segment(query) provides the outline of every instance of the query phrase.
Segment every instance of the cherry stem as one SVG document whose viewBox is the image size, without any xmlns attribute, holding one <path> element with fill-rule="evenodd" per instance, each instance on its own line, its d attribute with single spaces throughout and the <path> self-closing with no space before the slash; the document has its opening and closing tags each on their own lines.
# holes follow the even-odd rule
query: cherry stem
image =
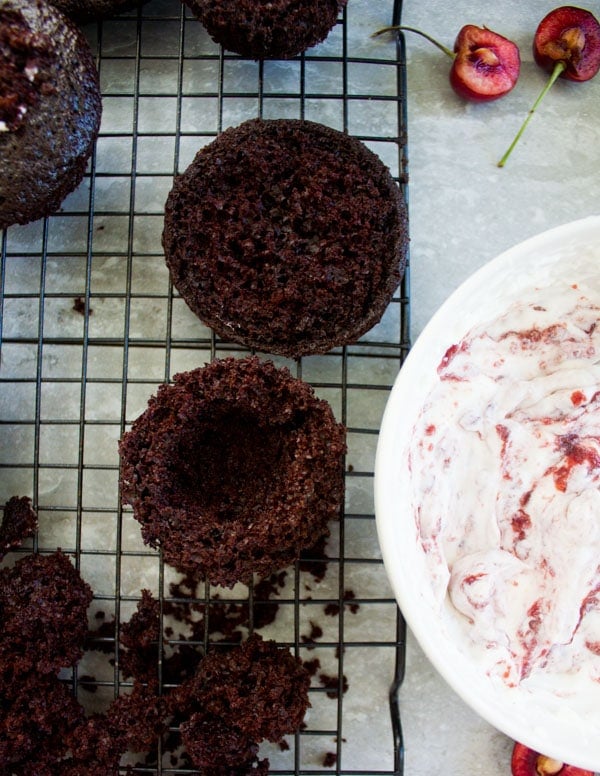
<svg viewBox="0 0 600 776">
<path fill-rule="evenodd" d="M 562 60 L 556 62 L 550 78 L 540 93 L 537 98 L 511 144 L 503 156 L 497 164 L 500 168 L 504 167 L 512 151 L 518 142 L 541 102 L 554 83 L 566 68 L 566 63 Z"/>
<path fill-rule="evenodd" d="M 371 37 L 376 37 L 385 33 L 400 31 L 405 31 L 412 32 L 419 35 L 429 41 L 444 53 L 451 58 L 453 59 L 457 56 L 453 51 L 431 36 L 423 31 L 413 27 L 401 25 L 396 26 L 391 26 L 383 28 L 373 33 Z"/>
</svg>

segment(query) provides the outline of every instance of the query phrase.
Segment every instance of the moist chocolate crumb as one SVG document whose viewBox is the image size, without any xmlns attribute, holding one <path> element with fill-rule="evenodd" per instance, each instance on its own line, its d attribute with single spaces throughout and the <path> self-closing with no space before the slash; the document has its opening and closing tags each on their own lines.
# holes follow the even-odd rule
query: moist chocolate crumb
<svg viewBox="0 0 600 776">
<path fill-rule="evenodd" d="M 307 660 L 303 662 L 305 668 L 310 676 L 315 676 L 321 666 L 320 660 L 317 657 L 311 660 Z"/>
<path fill-rule="evenodd" d="M 352 602 L 355 597 L 355 593 L 351 590 L 344 591 L 343 599 L 346 607 L 351 613 L 356 614 L 361 606 L 357 603 L 345 603 L 347 602 Z M 332 602 L 324 606 L 324 613 L 329 616 L 337 616 L 340 612 L 340 604 Z"/>
<path fill-rule="evenodd" d="M 97 681 L 95 677 L 91 675 L 80 675 L 77 680 L 78 686 L 90 693 L 96 693 L 98 689 Z"/>
<path fill-rule="evenodd" d="M 73 305 L 73 310 L 81 315 L 85 315 L 86 310 L 86 306 L 85 301 L 82 297 L 75 297 Z M 94 310 L 90 307 L 88 307 L 88 315 L 92 315 Z"/>
<path fill-rule="evenodd" d="M 319 676 L 319 681 L 323 687 L 327 688 L 326 696 L 333 699 L 339 697 L 340 683 L 340 679 L 337 675 L 333 676 L 322 673 Z M 345 693 L 349 687 L 347 678 L 344 674 L 342 677 L 342 693 Z"/>
<path fill-rule="evenodd" d="M 287 649 L 279 648 L 274 641 L 264 640 L 257 634 L 253 634 L 241 645 L 228 650 L 211 652 L 200 663 L 193 677 L 174 690 L 168 698 L 169 710 L 183 720 L 181 727 L 182 740 L 195 766 L 211 774 L 215 773 L 215 768 L 241 768 L 243 773 L 253 768 L 268 769 L 268 761 L 257 761 L 258 744 L 265 739 L 276 743 L 299 728 L 309 704 L 308 692 L 310 679 L 299 658 L 294 657 Z"/>
<path fill-rule="evenodd" d="M 83 647 L 88 630 L 87 609 L 92 599 L 92 590 L 82 579 L 67 556 L 59 550 L 51 555 L 27 555 L 20 559 L 13 567 L 0 569 L 0 676 L 8 677 L 34 670 L 44 674 L 58 673 L 61 669 L 75 665 L 83 653 Z"/>
<path fill-rule="evenodd" d="M 360 604 L 353 602 L 356 597 L 355 593 L 351 590 L 346 590 L 343 597 L 345 604 L 351 613 L 356 614 L 360 608 Z M 349 604 L 346 602 L 351 602 Z"/>
<path fill-rule="evenodd" d="M 323 636 L 323 629 L 317 624 L 312 621 L 310 622 L 311 628 L 311 632 L 307 635 L 302 635 L 301 638 L 302 642 L 306 644 L 311 644 Z"/>
<path fill-rule="evenodd" d="M 25 539 L 34 535 L 37 528 L 37 516 L 32 507 L 30 498 L 13 496 L 6 502 L 0 528 L 0 561 L 11 550 L 21 546 Z"/>
<path fill-rule="evenodd" d="M 333 767 L 337 762 L 337 754 L 331 752 L 327 752 L 323 758 L 323 767 Z"/>
</svg>

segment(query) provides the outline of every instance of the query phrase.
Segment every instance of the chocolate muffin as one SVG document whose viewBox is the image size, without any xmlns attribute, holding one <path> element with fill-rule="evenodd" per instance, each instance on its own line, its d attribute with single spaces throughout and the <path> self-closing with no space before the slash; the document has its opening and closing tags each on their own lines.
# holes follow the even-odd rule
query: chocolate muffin
<svg viewBox="0 0 600 776">
<path fill-rule="evenodd" d="M 52 4 L 60 10 L 66 15 L 78 22 L 82 23 L 111 16 L 136 7 L 148 2 L 150 0 L 51 0 Z"/>
<path fill-rule="evenodd" d="M 203 24 L 213 40 L 227 49 L 243 56 L 258 59 L 270 57 L 277 58 L 291 58 L 325 39 L 336 23 L 340 12 L 347 0 L 306 0 L 300 3 L 295 0 L 184 0 Z"/>
<path fill-rule="evenodd" d="M 0 229 L 15 224 L 24 224 L 55 212 L 66 196 L 78 186 L 82 179 L 99 130 L 101 113 L 101 101 L 97 71 L 89 45 L 77 27 L 55 8 L 43 0 L 0 0 Z"/>
<path fill-rule="evenodd" d="M 122 500 L 132 506 L 145 542 L 161 549 L 166 562 L 180 571 L 216 585 L 232 586 L 238 581 L 249 582 L 255 574 L 263 577 L 292 563 L 302 551 L 328 532 L 328 522 L 338 516 L 343 496 L 343 457 L 345 450 L 345 433 L 326 402 L 317 398 L 310 386 L 289 373 L 255 357 L 241 359 L 227 358 L 175 376 L 173 384 L 162 385 L 146 409 L 120 441 Z"/>
<path fill-rule="evenodd" d="M 189 307 L 220 336 L 258 350 L 293 357 L 325 352 L 334 347 L 353 343 L 379 321 L 401 279 L 407 252 L 407 208 L 399 189 L 382 161 L 359 140 L 317 123 L 293 119 L 265 120 L 256 119 L 227 130 L 199 152 L 185 172 L 176 178 L 166 204 L 163 245 L 173 283 Z"/>
</svg>

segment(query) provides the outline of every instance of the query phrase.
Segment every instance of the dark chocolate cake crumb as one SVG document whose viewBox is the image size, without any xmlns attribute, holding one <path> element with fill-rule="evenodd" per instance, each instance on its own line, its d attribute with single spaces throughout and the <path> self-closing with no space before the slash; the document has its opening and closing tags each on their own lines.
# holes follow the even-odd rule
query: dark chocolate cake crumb
<svg viewBox="0 0 600 776">
<path fill-rule="evenodd" d="M 73 305 L 73 310 L 84 316 L 86 312 L 86 305 L 85 300 L 81 297 L 75 297 Z M 93 309 L 89 306 L 87 311 L 88 315 L 93 315 Z"/>
<path fill-rule="evenodd" d="M 323 636 L 323 629 L 317 624 L 311 621 L 310 623 L 311 627 L 311 632 L 307 635 L 302 635 L 301 638 L 302 642 L 306 644 L 311 644 Z"/>
<path fill-rule="evenodd" d="M 32 507 L 30 498 L 13 496 L 6 502 L 0 528 L 0 561 L 4 558 L 7 552 L 21 546 L 24 540 L 34 535 L 37 528 L 37 516 Z"/>
<path fill-rule="evenodd" d="M 326 695 L 330 698 L 334 699 L 339 697 L 340 691 L 340 678 L 337 676 L 333 676 L 323 673 L 319 675 L 319 680 L 322 686 L 327 689 Z M 347 691 L 349 686 L 347 678 L 344 674 L 342 677 L 342 694 Z"/>
<path fill-rule="evenodd" d="M 92 599 L 92 590 L 82 579 L 67 556 L 59 550 L 51 555 L 29 555 L 22 558 L 11 568 L 0 569 L 0 676 L 9 676 L 34 670 L 42 674 L 56 673 L 62 668 L 73 666 L 81 657 L 88 630 L 87 609 Z"/>
<path fill-rule="evenodd" d="M 175 689 L 167 698 L 168 708 L 181 722 L 182 740 L 194 765 L 206 774 L 268 773 L 268 760 L 258 761 L 257 756 L 259 742 L 266 740 L 277 743 L 286 735 L 295 732 L 300 726 L 309 703 L 308 693 L 310 678 L 300 660 L 274 642 L 253 634 L 241 645 L 230 649 L 211 652 L 201 661 L 194 676 Z"/>
<path fill-rule="evenodd" d="M 327 571 L 327 564 L 328 558 L 326 551 L 327 536 L 322 536 L 311 547 L 301 552 L 298 566 L 300 571 L 310 573 L 316 583 L 323 581 Z"/>
<path fill-rule="evenodd" d="M 400 281 L 406 261 L 408 238 L 406 202 L 384 163 L 359 140 L 324 125 L 299 119 L 252 120 L 228 129 L 201 150 L 183 174 L 177 176 L 166 203 L 163 239 L 166 261 L 175 287 L 195 314 L 223 338 L 265 352 L 296 358 L 353 343 L 379 322 Z"/>
<path fill-rule="evenodd" d="M 254 741 L 266 740 L 277 742 L 286 734 L 294 732 L 300 724 L 309 705 L 308 694 L 310 679 L 300 660 L 271 640 L 264 640 L 257 634 L 253 634 L 241 645 L 230 650 L 209 653 L 201 662 L 194 676 L 171 694 L 169 702 L 176 704 L 177 713 L 187 718 L 196 713 L 207 714 L 243 731 Z"/>
<path fill-rule="evenodd" d="M 56 212 L 67 195 L 81 183 L 99 129 L 101 113 L 101 99 L 98 74 L 90 47 L 82 32 L 58 10 L 43 0 L 3 0 L 0 6 L 0 229 L 16 224 L 25 224 Z"/>
<path fill-rule="evenodd" d="M 204 367 L 176 375 L 173 384 L 163 385 L 120 442 L 122 499 L 132 505 L 134 516 L 140 523 L 145 543 L 161 548 L 165 561 L 183 573 L 227 587 L 280 571 L 296 559 L 302 550 L 329 532 L 329 521 L 338 518 L 344 493 L 343 457 L 345 453 L 345 429 L 337 422 L 328 403 L 317 398 L 312 388 L 286 370 L 256 357 L 219 359 Z"/>
<path fill-rule="evenodd" d="M 34 671 L 0 683 L 0 708 L 2 712 L 0 726 L 0 773 L 27 776 L 34 774 L 58 774 L 57 765 L 67 753 L 69 735 L 83 720 L 83 710 L 74 698 L 69 687 L 52 674 L 42 675 Z"/>
<path fill-rule="evenodd" d="M 144 589 L 136 611 L 128 622 L 121 624 L 120 638 L 123 649 L 120 653 L 120 667 L 125 677 L 134 677 L 139 680 L 154 684 L 158 682 L 157 667 L 160 651 L 160 608 L 159 603 L 148 590 Z"/>
<path fill-rule="evenodd" d="M 257 761 L 258 744 L 249 737 L 240 727 L 232 725 L 223 719 L 214 719 L 211 715 L 200 712 L 193 713 L 189 720 L 181 725 L 182 739 L 192 763 L 198 768 L 210 770 L 216 766 L 235 768 L 252 766 Z"/>
<path fill-rule="evenodd" d="M 77 679 L 78 686 L 90 693 L 96 693 L 98 689 L 97 681 L 95 677 L 91 675 L 80 675 Z"/>
<path fill-rule="evenodd" d="M 227 49 L 247 57 L 258 59 L 269 57 L 290 58 L 323 41 L 335 25 L 340 11 L 346 5 L 346 0 L 304 0 L 301 4 L 294 0 L 209 0 L 184 0 L 204 25 L 213 39 Z"/>
<path fill-rule="evenodd" d="M 350 590 L 345 590 L 343 597 L 345 606 L 352 614 L 356 614 L 360 608 L 360 604 L 353 602 L 355 598 L 354 592 Z M 337 616 L 340 612 L 340 605 L 337 603 L 331 602 L 324 607 L 324 613 L 329 616 Z"/>
<path fill-rule="evenodd" d="M 110 654 L 115 652 L 115 645 L 116 623 L 114 619 L 108 620 L 103 619 L 98 626 L 88 631 L 84 644 L 85 651 L 94 651 L 106 654 Z"/>
<path fill-rule="evenodd" d="M 345 590 L 343 596 L 345 604 L 349 610 L 352 614 L 356 614 L 360 608 L 360 604 L 356 603 L 354 600 L 356 597 L 355 593 L 351 590 Z"/>
<path fill-rule="evenodd" d="M 337 755 L 332 752 L 328 752 L 324 755 L 323 762 L 323 767 L 334 767 L 337 762 Z"/>
<path fill-rule="evenodd" d="M 315 659 L 307 660 L 303 661 L 303 664 L 310 676 L 315 676 L 319 670 L 321 666 L 320 660 L 317 658 L 313 658 Z"/>
</svg>

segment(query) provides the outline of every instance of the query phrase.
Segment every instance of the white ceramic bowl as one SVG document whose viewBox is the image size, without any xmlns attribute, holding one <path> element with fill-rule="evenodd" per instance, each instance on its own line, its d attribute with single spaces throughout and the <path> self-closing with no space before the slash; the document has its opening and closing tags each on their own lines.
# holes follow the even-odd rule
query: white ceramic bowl
<svg viewBox="0 0 600 776">
<path fill-rule="evenodd" d="M 407 456 L 416 421 L 426 396 L 437 380 L 437 367 L 450 346 L 456 343 L 474 327 L 500 316 L 512 302 L 524 297 L 534 288 L 559 282 L 586 283 L 596 287 L 600 303 L 600 215 L 570 223 L 543 233 L 512 248 L 485 265 L 452 294 L 434 316 L 414 345 L 397 378 L 385 410 L 378 445 L 375 470 L 375 504 L 378 535 L 386 570 L 399 605 L 413 633 L 431 662 L 453 689 L 481 716 L 506 735 L 558 760 L 592 770 L 600 770 L 600 708 L 590 711 L 585 689 L 566 700 L 508 685 L 491 678 L 481 665 L 473 661 L 462 635 L 441 613 L 434 600 L 431 576 L 417 537 L 414 496 L 411 496 L 411 473 L 407 464 Z"/>
</svg>

